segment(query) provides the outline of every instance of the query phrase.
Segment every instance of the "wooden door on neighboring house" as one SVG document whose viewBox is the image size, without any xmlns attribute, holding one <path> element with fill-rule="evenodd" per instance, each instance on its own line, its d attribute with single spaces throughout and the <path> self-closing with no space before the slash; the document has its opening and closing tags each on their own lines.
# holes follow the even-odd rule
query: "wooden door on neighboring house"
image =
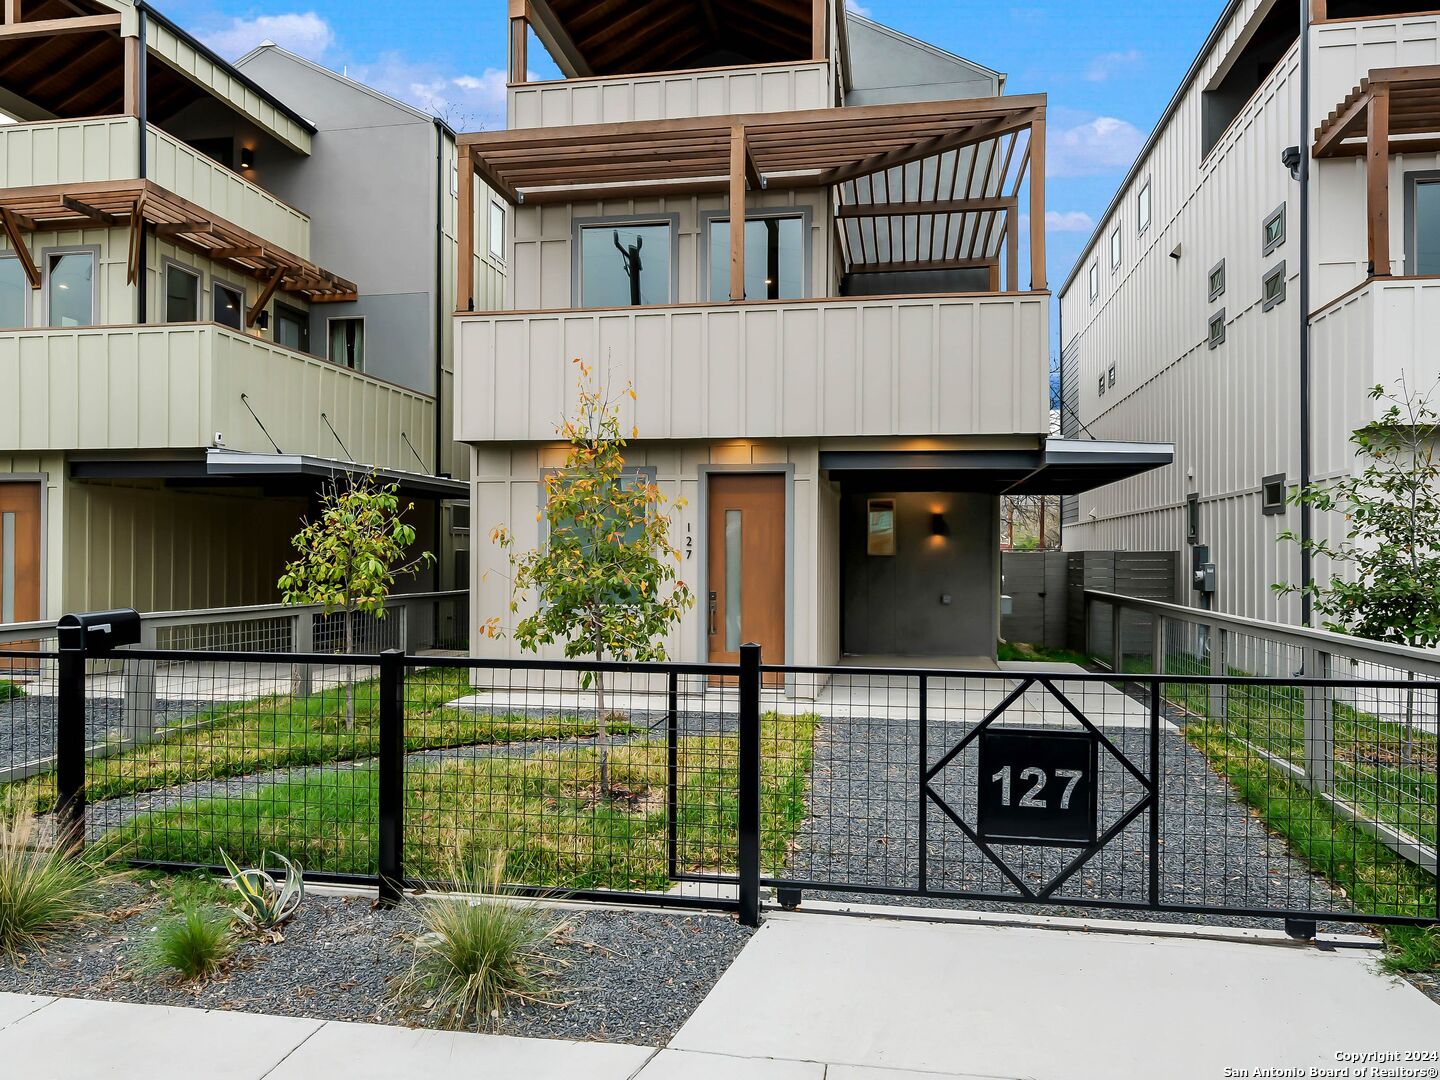
<svg viewBox="0 0 1440 1080">
<path fill-rule="evenodd" d="M 785 664 L 786 596 L 786 475 L 781 473 L 757 474 L 711 474 L 708 487 L 707 560 L 708 586 L 706 606 L 709 662 L 738 663 L 740 644 L 760 643 L 764 663 Z M 783 685 L 783 676 L 766 676 L 766 685 Z"/>
<path fill-rule="evenodd" d="M 41 485 L 37 482 L 8 482 L 0 482 L 0 624 L 37 621 L 40 616 Z M 0 655 L 0 677 L 32 671 L 35 666 L 33 662 Z M 36 651 L 38 642 L 0 643 L 0 654 Z"/>
</svg>

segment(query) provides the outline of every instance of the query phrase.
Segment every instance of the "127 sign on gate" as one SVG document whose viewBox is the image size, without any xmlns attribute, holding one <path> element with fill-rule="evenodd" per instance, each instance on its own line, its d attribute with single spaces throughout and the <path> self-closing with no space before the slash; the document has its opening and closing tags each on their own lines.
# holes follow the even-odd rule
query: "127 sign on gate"
<svg viewBox="0 0 1440 1080">
<path fill-rule="evenodd" d="M 1091 732 L 1004 728 L 987 728 L 979 734 L 979 787 L 976 831 L 982 840 L 992 842 L 1084 847 L 1097 842 L 1098 741 Z"/>
</svg>

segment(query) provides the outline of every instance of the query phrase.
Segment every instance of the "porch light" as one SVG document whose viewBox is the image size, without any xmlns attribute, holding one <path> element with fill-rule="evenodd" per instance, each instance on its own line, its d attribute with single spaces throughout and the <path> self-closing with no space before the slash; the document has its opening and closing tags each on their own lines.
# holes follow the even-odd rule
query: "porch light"
<svg viewBox="0 0 1440 1080">
<path fill-rule="evenodd" d="M 254 149 L 250 147 L 242 147 L 240 153 L 240 165 L 242 169 L 249 170 L 254 169 Z"/>
<path fill-rule="evenodd" d="M 950 531 L 943 513 L 935 512 L 931 518 L 931 536 L 937 538 L 943 538 L 948 536 Z"/>
</svg>

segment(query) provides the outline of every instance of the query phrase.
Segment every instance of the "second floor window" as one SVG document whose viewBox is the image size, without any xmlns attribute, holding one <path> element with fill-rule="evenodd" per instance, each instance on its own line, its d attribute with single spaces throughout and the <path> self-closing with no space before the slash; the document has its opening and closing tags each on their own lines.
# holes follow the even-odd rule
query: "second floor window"
<svg viewBox="0 0 1440 1080">
<path fill-rule="evenodd" d="M 1148 181 L 1140 191 L 1137 198 L 1137 232 L 1142 233 L 1150 226 L 1152 213 L 1151 202 L 1151 185 Z"/>
<path fill-rule="evenodd" d="M 165 322 L 192 322 L 199 320 L 200 275 L 174 264 L 165 266 Z"/>
<path fill-rule="evenodd" d="M 1413 266 L 1406 272 L 1423 276 L 1440 275 L 1440 179 L 1428 179 L 1414 183 L 1413 198 Z"/>
<path fill-rule="evenodd" d="M 490 206 L 489 239 L 489 252 L 492 257 L 503 262 L 505 257 L 506 243 L 506 212 L 505 207 L 498 203 L 491 201 Z"/>
<path fill-rule="evenodd" d="M 1092 301 L 1098 297 L 1099 293 L 1099 281 L 1100 281 L 1098 261 L 1092 262 L 1089 273 L 1089 294 Z"/>
<path fill-rule="evenodd" d="M 277 302 L 274 309 L 275 328 L 274 339 L 277 344 L 305 352 L 309 352 L 310 340 L 309 319 L 307 313 Z"/>
<path fill-rule="evenodd" d="M 578 306 L 586 308 L 665 304 L 672 302 L 672 227 L 667 221 L 584 226 L 579 231 Z"/>
<path fill-rule="evenodd" d="M 803 216 L 769 216 L 745 221 L 745 299 L 799 299 L 805 296 L 806 231 Z M 708 238 L 709 268 L 709 298 L 713 303 L 730 300 L 730 221 L 727 217 L 710 220 Z"/>
<path fill-rule="evenodd" d="M 1265 219 L 1263 227 L 1263 255 L 1268 255 L 1284 244 L 1286 237 L 1286 205 L 1282 204 Z"/>
<path fill-rule="evenodd" d="M 212 321 L 239 331 L 243 329 L 244 315 L 244 297 L 242 291 L 216 281 L 212 287 Z"/>
<path fill-rule="evenodd" d="M 364 371 L 364 318 L 334 318 L 329 321 L 329 359 L 337 365 L 359 371 Z"/>
<path fill-rule="evenodd" d="M 26 321 L 26 310 L 30 295 L 29 284 L 20 261 L 17 257 L 0 257 L 0 328 L 22 328 Z"/>
<path fill-rule="evenodd" d="M 95 255 L 90 252 L 70 252 L 50 255 L 47 260 L 48 294 L 47 325 L 54 327 L 90 326 L 94 320 L 94 273 Z"/>
<path fill-rule="evenodd" d="M 1110 244 L 1110 259 L 1112 270 L 1118 269 L 1122 261 L 1122 235 L 1119 227 L 1117 226 L 1112 233 Z"/>
</svg>

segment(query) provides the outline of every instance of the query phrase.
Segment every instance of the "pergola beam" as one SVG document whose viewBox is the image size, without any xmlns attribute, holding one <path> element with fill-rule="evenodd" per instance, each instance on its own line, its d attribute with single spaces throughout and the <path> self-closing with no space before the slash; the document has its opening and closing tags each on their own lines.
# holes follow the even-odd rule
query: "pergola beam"
<svg viewBox="0 0 1440 1080">
<path fill-rule="evenodd" d="M 89 205 L 70 195 L 66 195 L 61 198 L 64 208 L 107 227 L 114 227 L 118 225 L 121 219 L 113 214 Z"/>
<path fill-rule="evenodd" d="M 1043 112 L 1031 123 L 1028 149 L 1029 163 L 1031 290 L 1042 291 L 1048 287 L 1046 259 L 1046 213 L 1045 204 L 1046 182 L 1046 121 Z"/>
<path fill-rule="evenodd" d="M 1015 195 L 965 199 L 887 203 L 866 203 L 844 204 L 837 215 L 841 218 L 899 217 L 1011 210 L 1019 204 Z"/>
<path fill-rule="evenodd" d="M 1043 114 L 1035 110 L 1027 110 L 1018 114 L 1000 116 L 960 130 L 940 134 L 905 147 L 893 149 L 832 170 L 821 178 L 822 185 L 838 184 L 992 139 L 1043 122 Z"/>
<path fill-rule="evenodd" d="M 994 258 L 963 258 L 952 259 L 913 261 L 896 261 L 869 263 L 856 263 L 849 266 L 848 271 L 853 274 L 865 274 L 922 271 L 975 269 L 992 269 L 998 267 L 998 260 Z"/>
<path fill-rule="evenodd" d="M 118 32 L 121 26 L 121 17 L 118 12 L 114 14 L 83 16 L 25 22 L 7 22 L 0 25 L 0 41 L 11 41 L 34 37 L 44 37 L 68 34 L 111 30 Z"/>
<path fill-rule="evenodd" d="M 1390 276 L 1389 195 L 1389 152 L 1390 96 L 1388 83 L 1382 83 L 1371 88 L 1366 114 L 1367 130 L 1366 174 L 1367 182 L 1367 225 L 1370 272 L 1371 276 Z"/>
<path fill-rule="evenodd" d="M 39 289 L 41 282 L 40 273 L 29 250 L 20 233 L 20 227 L 15 214 L 10 209 L 0 208 L 0 220 L 3 224 L 4 230 L 13 248 L 21 263 L 23 270 L 32 289 Z"/>
<path fill-rule="evenodd" d="M 745 297 L 745 253 L 744 248 L 747 180 L 747 173 L 753 166 L 747 145 L 744 126 L 736 124 L 731 130 L 731 159 L 729 204 L 730 220 L 730 282 L 729 297 L 732 302 L 744 301 Z"/>
<path fill-rule="evenodd" d="M 457 239 L 456 310 L 467 311 L 474 310 L 473 293 L 475 200 L 474 196 L 475 164 L 475 155 L 470 147 L 463 147 L 459 153 L 458 170 Z"/>
<path fill-rule="evenodd" d="M 244 324 L 248 328 L 252 327 L 271 299 L 285 276 L 292 268 L 282 266 L 275 269 L 254 303 L 246 313 Z"/>
</svg>

